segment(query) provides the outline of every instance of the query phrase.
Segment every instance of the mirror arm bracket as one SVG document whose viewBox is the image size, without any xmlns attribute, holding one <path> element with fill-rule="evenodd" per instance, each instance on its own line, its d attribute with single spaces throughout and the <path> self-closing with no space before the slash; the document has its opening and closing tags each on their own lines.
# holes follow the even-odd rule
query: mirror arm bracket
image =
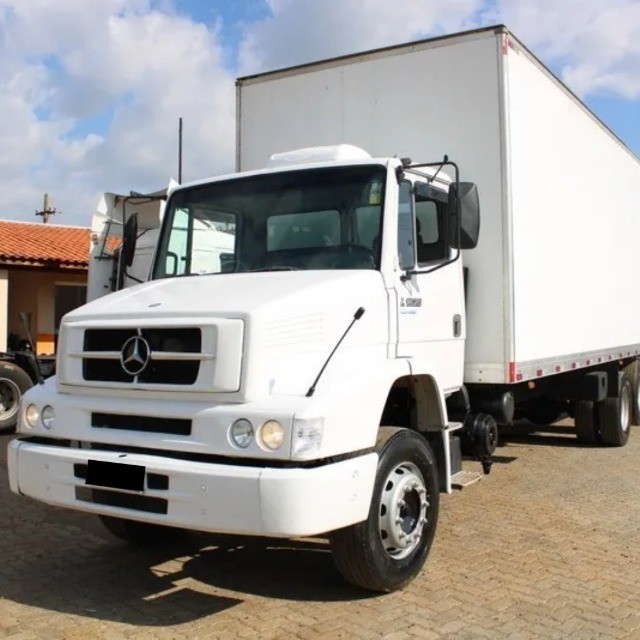
<svg viewBox="0 0 640 640">
<path fill-rule="evenodd" d="M 454 257 L 446 261 L 431 268 L 427 269 L 422 269 L 414 270 L 416 269 L 406 270 L 400 277 L 400 279 L 403 283 L 409 281 L 413 275 L 429 274 L 449 265 L 454 263 L 460 258 L 461 254 L 461 250 L 458 248 Z"/>
</svg>

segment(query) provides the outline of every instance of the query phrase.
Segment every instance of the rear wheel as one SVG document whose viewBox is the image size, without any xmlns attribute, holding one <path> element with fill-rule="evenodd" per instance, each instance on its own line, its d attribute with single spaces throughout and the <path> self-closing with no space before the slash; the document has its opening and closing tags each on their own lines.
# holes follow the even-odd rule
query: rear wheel
<svg viewBox="0 0 640 640">
<path fill-rule="evenodd" d="M 348 582 L 373 591 L 388 592 L 401 588 L 419 573 L 429 552 L 436 530 L 439 502 L 438 476 L 433 454 L 424 436 L 407 429 L 381 426 L 376 449 L 379 459 L 372 500 L 367 520 L 334 532 L 330 538 L 334 561 L 338 570 Z"/>
<path fill-rule="evenodd" d="M 109 532 L 118 538 L 134 546 L 139 546 L 144 547 L 168 545 L 172 543 L 177 542 L 185 538 L 188 532 L 186 530 L 149 523 L 140 522 L 116 517 L 100 515 L 99 517 L 102 523 Z"/>
<path fill-rule="evenodd" d="M 574 406 L 574 417 L 577 437 L 580 442 L 587 444 L 595 444 L 598 440 L 597 415 L 594 401 L 577 401 Z"/>
<path fill-rule="evenodd" d="M 619 389 L 617 397 L 608 397 L 598 403 L 598 417 L 602 443 L 609 446 L 624 446 L 628 440 L 630 431 L 632 408 L 632 396 L 631 383 L 626 373 L 621 373 L 619 379 Z"/>
<path fill-rule="evenodd" d="M 628 375 L 631 384 L 632 404 L 632 418 L 631 425 L 640 425 L 640 361 L 636 360 L 625 367 L 624 371 Z"/>
<path fill-rule="evenodd" d="M 0 433 L 5 432 L 12 431 L 17 424 L 19 403 L 20 398 L 27 390 L 33 386 L 31 378 L 18 366 L 8 362 L 0 362 Z"/>
</svg>

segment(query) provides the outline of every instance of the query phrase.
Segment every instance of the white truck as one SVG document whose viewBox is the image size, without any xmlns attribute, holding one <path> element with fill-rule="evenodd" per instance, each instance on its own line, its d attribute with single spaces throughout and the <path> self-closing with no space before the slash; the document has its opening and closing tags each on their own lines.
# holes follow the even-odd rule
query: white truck
<svg viewBox="0 0 640 640">
<path fill-rule="evenodd" d="M 165 202 L 169 193 L 178 185 L 171 178 L 166 189 L 144 194 L 133 191 L 127 195 L 108 192 L 103 195 L 99 201 L 91 221 L 90 254 L 88 273 L 88 286 L 87 297 L 88 303 L 107 294 L 147 281 L 163 218 Z M 129 238 L 125 248 L 125 254 L 120 261 L 124 235 Z"/>
<path fill-rule="evenodd" d="M 625 445 L 638 407 L 637 357 L 640 352 L 640 299 L 635 293 L 635 249 L 640 230 L 640 164 L 633 154 L 504 27 L 493 27 L 238 80 L 238 173 L 176 187 L 169 198 L 148 281 L 99 299 L 65 317 L 60 336 L 58 376 L 27 392 L 20 411 L 19 437 L 9 444 L 9 474 L 12 491 L 55 505 L 98 514 L 113 533 L 132 542 L 153 542 L 175 534 L 175 528 L 269 537 L 328 535 L 337 568 L 352 584 L 389 592 L 409 582 L 423 567 L 437 527 L 439 496 L 461 477 L 461 450 L 474 452 L 488 471 L 499 425 L 511 425 L 519 416 L 549 422 L 565 411 L 574 414 L 579 440 L 613 446 Z M 122 254 L 131 256 L 134 233 L 128 232 Z"/>
</svg>

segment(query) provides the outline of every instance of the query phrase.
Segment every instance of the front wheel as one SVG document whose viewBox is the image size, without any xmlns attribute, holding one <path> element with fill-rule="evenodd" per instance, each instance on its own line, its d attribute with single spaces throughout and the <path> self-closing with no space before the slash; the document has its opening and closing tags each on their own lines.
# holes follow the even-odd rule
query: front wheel
<svg viewBox="0 0 640 640">
<path fill-rule="evenodd" d="M 379 456 L 378 465 L 371 504 L 367 520 L 334 532 L 331 537 L 332 554 L 337 569 L 348 582 L 372 591 L 389 592 L 400 588 L 413 579 L 422 569 L 434 538 L 437 523 L 439 502 L 438 474 L 432 450 L 423 436 L 407 429 L 381 426 L 375 450 Z"/>
</svg>

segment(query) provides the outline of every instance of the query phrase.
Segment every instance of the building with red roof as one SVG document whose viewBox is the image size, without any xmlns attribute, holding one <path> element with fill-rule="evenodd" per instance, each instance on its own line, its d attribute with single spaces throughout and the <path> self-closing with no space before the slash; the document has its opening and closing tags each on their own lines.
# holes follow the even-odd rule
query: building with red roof
<svg viewBox="0 0 640 640">
<path fill-rule="evenodd" d="M 90 229 L 61 225 L 0 220 L 0 352 L 26 336 L 18 315 L 21 310 L 31 315 L 31 333 L 38 353 L 54 353 L 57 333 L 62 315 L 85 302 L 88 265 L 90 248 Z"/>
<path fill-rule="evenodd" d="M 88 266 L 90 233 L 88 228 L 48 224 L 40 224 L 14 221 L 0 220 L 0 265 L 18 265 L 36 268 L 51 268 L 62 270 L 68 269 L 86 271 Z"/>
</svg>

